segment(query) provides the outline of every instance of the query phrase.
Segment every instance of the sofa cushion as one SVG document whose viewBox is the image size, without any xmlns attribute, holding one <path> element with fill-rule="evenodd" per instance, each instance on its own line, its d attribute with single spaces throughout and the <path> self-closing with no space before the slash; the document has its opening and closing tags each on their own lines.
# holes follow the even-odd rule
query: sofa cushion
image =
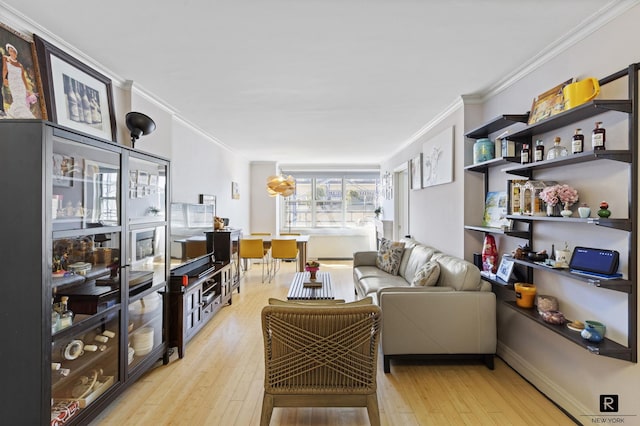
<svg viewBox="0 0 640 426">
<path fill-rule="evenodd" d="M 415 245 L 411 251 L 405 267 L 398 272 L 409 284 L 412 281 L 414 276 L 418 269 L 431 259 L 434 253 L 435 253 L 435 249 L 422 245 Z"/>
<path fill-rule="evenodd" d="M 402 277 L 398 276 L 394 276 L 387 274 L 385 276 L 377 277 L 368 277 L 364 278 L 359 281 L 359 285 L 362 290 L 362 295 L 372 295 L 380 289 L 390 287 L 409 287 L 409 283 L 406 282 Z"/>
<path fill-rule="evenodd" d="M 454 256 L 441 253 L 437 253 L 433 256 L 433 260 L 438 262 L 440 266 L 440 274 L 437 285 L 454 288 L 458 291 L 480 291 L 482 282 L 479 269 L 472 263 Z"/>
<path fill-rule="evenodd" d="M 440 267 L 437 261 L 429 261 L 419 268 L 414 277 L 411 283 L 411 286 L 435 286 L 438 280 L 440 273 Z"/>
<path fill-rule="evenodd" d="M 359 266 L 353 268 L 354 277 L 358 280 L 368 277 L 388 277 L 389 275 L 388 273 L 382 270 L 375 266 Z"/>
<path fill-rule="evenodd" d="M 380 245 L 376 262 L 377 267 L 386 272 L 393 275 L 397 275 L 402 255 L 404 251 L 404 242 L 396 242 L 383 238 L 382 239 Z"/>
</svg>

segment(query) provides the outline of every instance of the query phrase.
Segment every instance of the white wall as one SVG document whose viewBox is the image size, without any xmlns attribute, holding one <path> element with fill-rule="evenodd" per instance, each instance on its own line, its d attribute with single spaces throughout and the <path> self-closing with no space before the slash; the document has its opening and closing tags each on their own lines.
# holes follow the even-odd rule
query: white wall
<svg viewBox="0 0 640 426">
<path fill-rule="evenodd" d="M 252 162 L 250 166 L 251 197 L 250 206 L 250 228 L 246 231 L 253 232 L 268 232 L 274 235 L 278 234 L 278 218 L 280 197 L 270 197 L 267 192 L 266 187 L 267 177 L 279 174 L 276 162 Z"/>
<path fill-rule="evenodd" d="M 454 126 L 454 182 L 416 190 L 408 190 L 409 204 L 409 232 L 416 239 L 439 249 L 444 252 L 463 257 L 464 237 L 464 231 L 461 225 L 464 221 L 464 176 L 463 172 L 464 162 L 464 117 L 461 101 L 458 107 L 449 115 L 445 117 L 415 141 L 381 165 L 381 170 L 395 170 L 402 164 L 422 152 L 424 142 L 437 135 L 448 127 Z M 385 209 L 385 219 L 390 219 Z"/>
</svg>

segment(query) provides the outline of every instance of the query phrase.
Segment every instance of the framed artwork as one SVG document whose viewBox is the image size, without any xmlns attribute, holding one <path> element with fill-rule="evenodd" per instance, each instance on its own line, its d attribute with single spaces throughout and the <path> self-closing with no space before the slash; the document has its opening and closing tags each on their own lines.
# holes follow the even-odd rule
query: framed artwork
<svg viewBox="0 0 640 426">
<path fill-rule="evenodd" d="M 153 187 L 157 187 L 159 179 L 158 180 L 158 175 L 152 174 L 150 174 L 149 177 L 149 185 L 151 185 Z"/>
<path fill-rule="evenodd" d="M 149 183 L 149 173 L 145 171 L 139 170 L 137 172 L 137 181 L 136 181 L 138 185 L 148 185 Z"/>
<path fill-rule="evenodd" d="M 411 189 L 414 190 L 421 189 L 422 185 L 422 152 L 418 155 L 410 160 L 409 168 L 410 172 L 411 181 Z"/>
<path fill-rule="evenodd" d="M 2 57 L 3 81 L 6 77 L 6 84 L 0 84 L 0 119 L 14 118 L 21 119 L 47 119 L 46 109 L 34 43 L 27 37 L 1 23 L 0 24 L 0 53 Z"/>
<path fill-rule="evenodd" d="M 34 39 L 46 102 L 46 109 L 49 120 L 82 132 L 111 141 L 116 141 L 116 124 L 114 114 L 112 87 L 111 80 L 34 34 Z"/>
<path fill-rule="evenodd" d="M 240 197 L 239 190 L 239 186 L 237 182 L 232 182 L 232 186 L 231 190 L 232 194 L 232 199 L 239 199 Z"/>
<path fill-rule="evenodd" d="M 73 186 L 73 179 L 74 159 L 73 157 L 57 153 L 53 153 L 53 185 L 63 187 L 69 187 Z"/>
<path fill-rule="evenodd" d="M 486 197 L 485 206 L 482 223 L 482 226 L 494 228 L 500 228 L 508 224 L 506 217 L 507 213 L 507 191 L 496 191 L 494 192 L 487 192 Z"/>
<path fill-rule="evenodd" d="M 510 258 L 503 256 L 497 270 L 496 277 L 508 283 L 513 271 L 514 265 L 514 261 Z"/>
<path fill-rule="evenodd" d="M 533 124 L 564 111 L 564 100 L 563 89 L 566 85 L 570 84 L 574 81 L 573 77 L 541 94 L 533 100 L 528 122 L 529 125 Z"/>
<path fill-rule="evenodd" d="M 453 149 L 454 127 L 449 127 L 423 144 L 422 163 L 422 187 L 425 188 L 431 186 L 453 182 L 453 155 L 454 151 Z"/>
</svg>

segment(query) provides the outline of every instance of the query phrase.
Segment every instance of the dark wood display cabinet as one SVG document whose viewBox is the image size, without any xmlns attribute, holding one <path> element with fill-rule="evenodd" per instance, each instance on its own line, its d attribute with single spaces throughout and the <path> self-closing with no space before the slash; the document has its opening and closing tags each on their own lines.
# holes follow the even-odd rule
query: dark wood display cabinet
<svg viewBox="0 0 640 426">
<path fill-rule="evenodd" d="M 238 252 L 239 248 L 239 241 L 242 237 L 242 229 L 222 229 L 213 231 L 206 232 L 207 246 L 207 252 L 213 252 L 215 257 L 216 261 L 229 262 L 231 267 L 232 283 L 232 291 L 236 290 L 240 293 L 240 268 Z"/>
<path fill-rule="evenodd" d="M 526 260 L 514 259 L 515 263 L 524 270 L 528 281 L 544 279 L 539 270 L 558 279 L 568 279 L 587 285 L 597 291 L 616 291 L 627 295 L 627 343 L 621 344 L 606 338 L 601 343 L 593 343 L 581 338 L 579 334 L 563 325 L 555 325 L 544 322 L 535 309 L 527 309 L 516 306 L 513 282 L 507 283 L 498 279 L 482 278 L 492 283 L 495 292 L 505 305 L 549 330 L 595 354 L 637 363 L 637 224 L 638 158 L 636 150 L 638 145 L 638 74 L 640 64 L 636 63 L 599 81 L 601 86 L 623 79 L 627 79 L 628 99 L 602 99 L 591 101 L 528 126 L 521 126 L 507 137 L 519 144 L 528 143 L 531 147 L 535 137 L 552 131 L 573 130 L 572 126 L 583 120 L 595 118 L 604 113 L 621 114 L 619 119 L 622 123 L 627 122 L 626 149 L 609 149 L 598 151 L 587 151 L 558 158 L 523 164 L 501 160 L 493 160 L 465 167 L 465 172 L 483 173 L 485 193 L 489 187 L 489 175 L 495 170 L 520 178 L 533 179 L 543 173 L 554 172 L 571 182 L 573 167 L 593 162 L 628 175 L 627 184 L 622 187 L 612 187 L 609 191 L 617 191 L 628 196 L 628 206 L 617 206 L 617 217 L 601 218 L 594 214 L 598 210 L 592 208 L 592 216 L 588 218 L 565 217 L 552 217 L 517 214 L 506 215 L 514 224 L 512 231 L 467 224 L 464 229 L 473 232 L 489 233 L 519 238 L 534 248 L 539 234 L 538 226 L 547 225 L 546 233 L 553 232 L 553 227 L 569 228 L 578 235 L 584 235 L 598 228 L 623 233 L 623 237 L 616 237 L 615 241 L 627 241 L 626 247 L 605 247 L 626 252 L 624 279 L 603 279 L 576 274 L 566 269 L 554 269 Z M 515 121 L 508 119 L 512 115 L 504 115 L 466 134 L 471 139 L 486 137 L 491 133 L 511 126 Z M 599 175 L 587 177 L 581 185 L 588 185 L 588 178 L 599 180 Z"/>
<path fill-rule="evenodd" d="M 205 324 L 225 305 L 231 303 L 231 295 L 233 282 L 231 265 L 230 261 L 213 261 L 210 254 L 191 260 L 172 270 L 168 295 L 169 305 L 169 347 L 177 347 L 179 358 L 183 358 L 186 345 Z"/>
<path fill-rule="evenodd" d="M 160 359 L 167 360 L 167 340 L 164 299 L 169 271 L 167 246 L 168 224 L 166 217 L 169 183 L 169 161 L 41 120 L 1 120 L 0 125 L 0 168 L 4 183 L 0 193 L 7 206 L 2 216 L 2 255 L 5 265 L 0 295 L 4 301 L 2 328 L 3 341 L 2 358 L 7 388 L 2 400 L 3 424 L 86 424 L 141 375 Z"/>
</svg>

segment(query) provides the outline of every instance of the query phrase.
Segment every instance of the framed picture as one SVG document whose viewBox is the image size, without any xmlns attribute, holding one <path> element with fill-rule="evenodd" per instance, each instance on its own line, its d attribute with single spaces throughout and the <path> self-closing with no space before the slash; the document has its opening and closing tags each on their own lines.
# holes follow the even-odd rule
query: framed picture
<svg viewBox="0 0 640 426">
<path fill-rule="evenodd" d="M 6 80 L 7 84 L 0 84 L 0 119 L 12 118 L 25 119 L 47 119 L 46 108 L 44 100 L 40 75 L 34 44 L 29 38 L 0 23 L 0 53 L 2 57 L 2 69 L 7 74 L 2 76 L 2 80 Z"/>
<path fill-rule="evenodd" d="M 240 197 L 239 190 L 239 186 L 237 182 L 232 182 L 232 191 L 231 189 L 232 195 L 232 199 L 239 199 Z"/>
<path fill-rule="evenodd" d="M 423 144 L 422 161 L 422 188 L 453 182 L 453 140 L 454 136 L 453 127 L 449 127 L 434 137 Z"/>
<path fill-rule="evenodd" d="M 149 173 L 145 171 L 139 170 L 137 172 L 137 181 L 136 181 L 138 185 L 148 185 L 149 183 Z"/>
<path fill-rule="evenodd" d="M 53 153 L 53 185 L 63 187 L 69 187 L 73 186 L 73 180 L 74 158 L 69 156 L 57 153 Z"/>
<path fill-rule="evenodd" d="M 409 168 L 411 176 L 411 189 L 413 190 L 422 189 L 422 152 L 418 155 L 410 160 Z"/>
<path fill-rule="evenodd" d="M 574 81 L 573 77 L 547 91 L 534 98 L 529 117 L 528 124 L 530 125 L 564 111 L 564 100 L 563 89 L 566 85 L 570 84 Z"/>
<path fill-rule="evenodd" d="M 111 141 L 116 141 L 116 125 L 114 112 L 111 80 L 34 34 L 34 39 L 46 102 L 46 109 L 49 120 L 82 132 Z"/>
<path fill-rule="evenodd" d="M 499 265 L 496 275 L 496 277 L 508 283 L 513 271 L 514 265 L 514 261 L 510 258 L 503 256 Z"/>
<path fill-rule="evenodd" d="M 151 185 L 153 187 L 157 187 L 158 183 L 158 175 L 152 174 L 150 174 L 149 177 L 149 185 Z"/>
<path fill-rule="evenodd" d="M 506 217 L 507 215 L 507 191 L 500 191 L 490 192 L 492 191 L 486 193 L 485 207 L 483 215 L 482 226 L 494 228 L 501 228 L 508 225 Z"/>
</svg>

